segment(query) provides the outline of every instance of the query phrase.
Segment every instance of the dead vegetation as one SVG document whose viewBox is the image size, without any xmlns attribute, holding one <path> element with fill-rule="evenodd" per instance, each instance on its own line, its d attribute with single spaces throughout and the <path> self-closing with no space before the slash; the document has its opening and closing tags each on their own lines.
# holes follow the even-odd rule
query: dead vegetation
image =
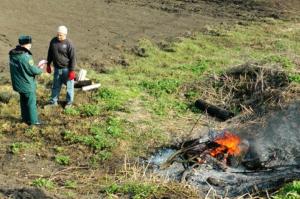
<svg viewBox="0 0 300 199">
<path fill-rule="evenodd" d="M 288 102 L 292 96 L 297 96 L 299 93 L 289 79 L 288 73 L 279 66 L 273 65 L 254 63 L 247 63 L 229 69 L 218 75 L 210 76 L 204 80 L 189 86 L 189 89 L 197 92 L 202 93 L 200 97 L 201 99 L 209 102 L 215 105 L 231 111 L 237 114 L 244 111 L 259 114 L 265 113 L 270 109 L 279 107 Z"/>
</svg>

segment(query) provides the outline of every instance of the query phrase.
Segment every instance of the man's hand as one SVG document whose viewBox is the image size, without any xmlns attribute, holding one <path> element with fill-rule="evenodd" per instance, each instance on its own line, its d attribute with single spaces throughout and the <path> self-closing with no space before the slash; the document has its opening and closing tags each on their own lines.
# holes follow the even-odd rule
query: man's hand
<svg viewBox="0 0 300 199">
<path fill-rule="evenodd" d="M 51 71 L 51 67 L 50 64 L 47 64 L 47 68 L 46 69 L 47 73 L 49 73 L 50 75 Z"/>
<path fill-rule="evenodd" d="M 75 72 L 76 71 L 69 71 L 68 78 L 69 76 L 69 80 L 74 80 L 76 75 Z"/>
</svg>

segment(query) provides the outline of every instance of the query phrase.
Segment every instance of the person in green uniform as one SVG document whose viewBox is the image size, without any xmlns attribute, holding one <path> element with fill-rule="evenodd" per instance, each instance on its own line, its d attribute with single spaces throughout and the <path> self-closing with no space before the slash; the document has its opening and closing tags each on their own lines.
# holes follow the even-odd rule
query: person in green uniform
<svg viewBox="0 0 300 199">
<path fill-rule="evenodd" d="M 9 62 L 11 78 L 12 86 L 15 91 L 19 93 L 20 97 L 20 101 L 21 113 L 22 121 L 30 125 L 40 125 L 41 123 L 38 118 L 37 108 L 36 101 L 36 83 L 35 76 L 39 75 L 43 72 L 41 67 L 35 65 L 32 57 L 32 53 L 30 51 L 32 43 L 32 39 L 31 36 L 25 36 L 23 35 L 19 37 L 19 44 L 13 49 L 9 52 Z"/>
</svg>

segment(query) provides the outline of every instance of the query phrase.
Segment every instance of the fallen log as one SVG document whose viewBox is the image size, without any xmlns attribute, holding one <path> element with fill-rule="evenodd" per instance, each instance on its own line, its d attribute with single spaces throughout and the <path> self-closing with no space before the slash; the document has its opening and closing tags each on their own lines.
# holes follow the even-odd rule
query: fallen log
<svg viewBox="0 0 300 199">
<path fill-rule="evenodd" d="M 235 114 L 231 112 L 222 108 L 216 106 L 208 103 L 203 100 L 199 99 L 197 101 L 196 99 L 195 106 L 198 108 L 203 111 L 205 111 L 210 115 L 214 117 L 216 117 L 224 121 L 233 117 L 234 115 Z"/>
</svg>

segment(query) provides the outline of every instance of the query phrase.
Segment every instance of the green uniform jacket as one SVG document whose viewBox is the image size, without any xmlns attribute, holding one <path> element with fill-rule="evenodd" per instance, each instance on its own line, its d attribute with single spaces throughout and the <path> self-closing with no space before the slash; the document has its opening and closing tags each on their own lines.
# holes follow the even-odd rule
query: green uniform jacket
<svg viewBox="0 0 300 199">
<path fill-rule="evenodd" d="M 10 66 L 10 70 L 12 85 L 14 90 L 20 93 L 25 93 L 34 92 L 36 89 L 36 85 L 35 76 L 41 74 L 42 70 L 35 65 L 32 56 L 31 52 L 27 49 L 23 47 L 19 46 L 17 46 L 17 47 L 9 52 L 9 56 L 10 60 L 9 64 Z"/>
</svg>

